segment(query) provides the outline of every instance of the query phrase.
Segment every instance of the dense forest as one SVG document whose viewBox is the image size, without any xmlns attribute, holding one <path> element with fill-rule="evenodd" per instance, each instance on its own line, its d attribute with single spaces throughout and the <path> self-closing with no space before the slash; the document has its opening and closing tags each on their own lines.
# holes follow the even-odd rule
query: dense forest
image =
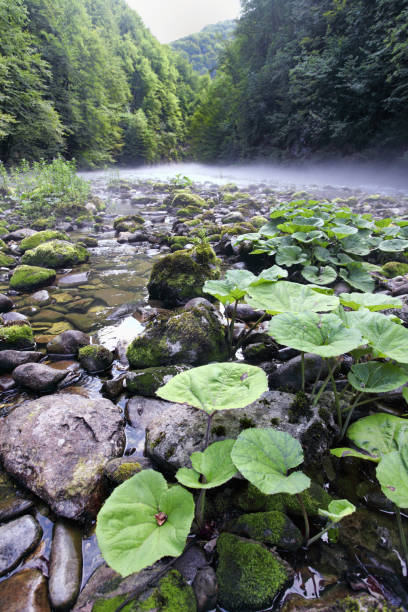
<svg viewBox="0 0 408 612">
<path fill-rule="evenodd" d="M 80 164 L 86 166 L 102 165 L 113 161 L 153 162 L 163 159 L 176 159 L 181 156 L 185 141 L 187 118 L 202 86 L 200 77 L 194 73 L 187 61 L 158 42 L 144 26 L 137 13 L 130 9 L 123 0 L 0 0 L 0 158 L 11 164 L 20 159 L 52 158 L 59 152 L 69 158 L 75 157 Z"/>
<path fill-rule="evenodd" d="M 225 49 L 226 41 L 231 41 L 236 25 L 236 20 L 227 20 L 206 26 L 201 31 L 182 38 L 170 43 L 170 46 L 176 51 L 182 54 L 192 65 L 193 69 L 201 74 L 205 74 L 209 73 L 211 77 L 215 76 L 219 60 L 219 55 Z"/>
<path fill-rule="evenodd" d="M 408 140 L 408 4 L 406 0 L 313 0 L 242 0 L 243 12 L 233 41 L 224 53 L 217 78 L 213 80 L 192 122 L 193 152 L 202 159 L 211 160 L 219 158 L 252 158 L 256 156 L 308 156 L 315 153 L 339 153 L 346 155 L 362 151 L 367 155 L 377 155 L 382 152 L 398 156 L 406 153 Z"/>
</svg>

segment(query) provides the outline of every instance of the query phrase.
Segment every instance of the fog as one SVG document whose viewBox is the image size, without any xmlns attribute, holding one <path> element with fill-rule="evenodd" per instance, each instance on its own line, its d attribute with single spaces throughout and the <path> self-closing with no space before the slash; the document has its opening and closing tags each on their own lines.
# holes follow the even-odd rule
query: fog
<svg viewBox="0 0 408 612">
<path fill-rule="evenodd" d="M 321 188 L 328 187 L 358 189 L 368 193 L 408 194 L 408 163 L 375 163 L 351 161 L 289 164 L 255 163 L 243 165 L 207 165 L 195 163 L 177 163 L 129 168 L 112 168 L 108 170 L 79 173 L 85 178 L 92 179 L 102 177 L 110 178 L 168 180 L 178 175 L 186 176 L 196 182 L 210 182 L 220 184 L 231 182 L 241 185 L 247 185 L 253 183 L 265 183 L 271 187 Z"/>
</svg>

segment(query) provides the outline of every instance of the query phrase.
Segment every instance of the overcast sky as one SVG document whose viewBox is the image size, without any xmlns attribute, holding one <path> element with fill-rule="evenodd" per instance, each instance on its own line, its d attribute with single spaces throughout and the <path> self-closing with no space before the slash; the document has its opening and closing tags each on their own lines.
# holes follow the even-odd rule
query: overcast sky
<svg viewBox="0 0 408 612">
<path fill-rule="evenodd" d="M 167 43 L 192 33 L 198 32 L 206 25 L 229 19 L 238 18 L 240 10 L 240 0 L 126 0 L 129 6 L 136 10 L 152 33 L 163 43 Z"/>
</svg>

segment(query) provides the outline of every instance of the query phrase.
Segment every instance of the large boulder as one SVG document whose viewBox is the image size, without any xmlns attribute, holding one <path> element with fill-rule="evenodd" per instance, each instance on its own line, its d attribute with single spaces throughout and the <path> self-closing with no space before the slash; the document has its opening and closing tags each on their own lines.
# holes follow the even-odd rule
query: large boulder
<svg viewBox="0 0 408 612">
<path fill-rule="evenodd" d="M 47 353 L 54 355 L 77 356 L 80 348 L 90 344 L 90 337 L 86 334 L 77 330 L 67 330 L 56 336 L 47 343 Z"/>
<path fill-rule="evenodd" d="M 57 269 L 75 265 L 86 262 L 89 257 L 89 253 L 85 247 L 62 240 L 52 240 L 39 245 L 33 249 L 26 251 L 22 258 L 22 263 L 34 266 L 46 266 L 50 268 Z"/>
<path fill-rule="evenodd" d="M 154 264 L 148 285 L 149 298 L 163 301 L 166 307 L 171 307 L 183 305 L 192 298 L 204 296 L 202 288 L 206 280 L 219 278 L 220 270 L 216 256 L 210 245 L 203 243 L 190 250 L 181 250 L 163 257 Z"/>
<path fill-rule="evenodd" d="M 228 358 L 228 352 L 225 335 L 225 330 L 216 311 L 210 305 L 200 304 L 195 307 L 173 314 L 161 314 L 148 323 L 143 333 L 134 339 L 127 351 L 127 357 L 132 368 L 139 369 L 160 366 L 183 364 L 199 365 L 214 361 L 222 361 Z"/>
<path fill-rule="evenodd" d="M 39 361 L 43 356 L 42 352 L 36 351 L 28 351 L 8 350 L 0 351 L 0 372 L 12 372 L 16 368 L 21 365 L 28 363 L 34 363 Z"/>
<path fill-rule="evenodd" d="M 217 412 L 213 418 L 209 443 L 226 438 L 235 439 L 243 429 L 251 427 L 267 428 L 272 426 L 293 436 L 303 445 L 306 464 L 321 463 L 321 457 L 331 446 L 337 431 L 334 421 L 332 400 L 331 396 L 325 396 L 319 406 L 305 410 L 303 414 L 298 412 L 297 395 L 275 391 L 267 391 L 256 401 L 245 408 Z M 190 466 L 190 454 L 202 450 L 208 418 L 203 412 L 191 407 L 180 404 L 168 403 L 167 407 L 162 406 L 159 415 L 155 409 L 155 400 L 144 399 L 143 406 L 146 431 L 145 454 L 168 471 L 173 473 L 180 467 Z M 149 411 L 147 407 L 148 402 L 152 402 L 152 420 L 148 421 Z"/>
<path fill-rule="evenodd" d="M 18 324 L 8 325 L 0 327 L 0 350 L 24 350 L 33 348 L 35 345 L 32 328 L 29 324 L 22 323 L 24 324 Z"/>
<path fill-rule="evenodd" d="M 17 407 L 4 419 L 0 435 L 0 454 L 5 470 L 47 503 L 57 515 L 78 520 L 95 516 L 104 498 L 103 469 L 109 460 L 122 454 L 125 444 L 124 425 L 120 409 L 107 399 L 93 399 L 71 394 L 59 394 L 45 396 Z"/>
<path fill-rule="evenodd" d="M 44 364 L 34 363 L 25 363 L 15 368 L 12 374 L 12 376 L 16 383 L 27 388 L 40 393 L 53 390 L 57 387 L 58 383 L 64 379 L 68 375 L 69 371 L 52 368 Z"/>
<path fill-rule="evenodd" d="M 52 284 L 56 277 L 55 271 L 44 267 L 28 265 L 21 265 L 16 267 L 10 281 L 10 288 L 19 291 L 32 291 L 40 287 Z"/>
<path fill-rule="evenodd" d="M 42 230 L 44 231 L 39 231 L 23 239 L 20 244 L 20 249 L 24 252 L 31 249 L 35 248 L 41 244 L 55 239 L 62 240 L 69 240 L 68 236 L 64 233 L 59 231 L 51 230 Z"/>
</svg>

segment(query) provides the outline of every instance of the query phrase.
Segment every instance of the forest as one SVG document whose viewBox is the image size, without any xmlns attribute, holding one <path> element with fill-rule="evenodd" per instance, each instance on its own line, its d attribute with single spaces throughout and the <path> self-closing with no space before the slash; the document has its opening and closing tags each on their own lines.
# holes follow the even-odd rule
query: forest
<svg viewBox="0 0 408 612">
<path fill-rule="evenodd" d="M 407 101 L 408 97 L 408 8 L 406 0 L 303 0 L 242 0 L 242 14 L 232 38 L 222 24 L 167 46 L 160 44 L 143 24 L 139 16 L 121 0 L 0 0 L 0 158 L 9 166 L 21 160 L 53 159 L 58 153 L 69 159 L 75 158 L 81 167 L 96 167 L 113 163 L 126 164 L 154 163 L 163 160 L 196 159 L 206 161 L 263 158 L 302 158 L 319 155 L 406 156 L 408 133 Z"/>
</svg>

